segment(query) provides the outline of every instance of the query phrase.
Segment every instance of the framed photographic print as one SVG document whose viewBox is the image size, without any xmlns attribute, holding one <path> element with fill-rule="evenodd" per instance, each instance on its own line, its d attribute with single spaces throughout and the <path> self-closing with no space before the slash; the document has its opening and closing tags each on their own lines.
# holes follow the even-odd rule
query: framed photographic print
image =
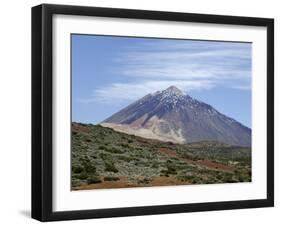
<svg viewBox="0 0 281 226">
<path fill-rule="evenodd" d="M 274 205 L 274 45 L 274 23 L 273 19 L 123 9 L 54 5 L 43 4 L 32 8 L 32 217 L 41 221 L 46 221 L 127 216 L 262 207 L 269 207 Z"/>
</svg>

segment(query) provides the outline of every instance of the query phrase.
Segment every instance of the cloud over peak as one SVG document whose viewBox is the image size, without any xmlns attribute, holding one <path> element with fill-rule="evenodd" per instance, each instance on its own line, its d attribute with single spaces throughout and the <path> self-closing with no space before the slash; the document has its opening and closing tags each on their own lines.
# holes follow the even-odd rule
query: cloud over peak
<svg viewBox="0 0 281 226">
<path fill-rule="evenodd" d="M 208 41 L 174 40 L 156 39 L 152 39 L 148 42 L 141 42 L 137 45 L 129 46 L 122 51 L 118 53 L 118 57 L 113 60 L 118 64 L 112 69 L 116 75 L 121 77 L 120 81 L 109 83 L 102 87 L 94 89 L 91 98 L 86 98 L 80 101 L 86 103 L 97 101 L 110 104 L 117 101 L 133 101 L 149 93 L 164 89 L 172 85 L 176 86 L 185 92 L 196 90 L 200 90 L 213 89 L 221 86 L 234 89 L 249 90 L 251 86 L 251 43 L 245 43 L 218 42 Z"/>
</svg>

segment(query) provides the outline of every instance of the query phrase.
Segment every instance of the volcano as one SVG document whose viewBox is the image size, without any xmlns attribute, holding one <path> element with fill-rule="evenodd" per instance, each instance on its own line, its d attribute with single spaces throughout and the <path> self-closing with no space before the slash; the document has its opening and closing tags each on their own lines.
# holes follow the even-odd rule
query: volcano
<svg viewBox="0 0 281 226">
<path fill-rule="evenodd" d="M 210 105 L 202 102 L 184 94 L 181 90 L 174 86 L 171 86 L 164 90 L 149 94 L 138 100 L 108 118 L 101 123 L 102 126 L 112 128 L 117 131 L 146 138 L 177 143 L 187 143 L 205 141 L 214 141 L 232 145 L 243 146 L 251 146 L 251 129 L 243 125 L 237 121 L 221 113 Z"/>
</svg>

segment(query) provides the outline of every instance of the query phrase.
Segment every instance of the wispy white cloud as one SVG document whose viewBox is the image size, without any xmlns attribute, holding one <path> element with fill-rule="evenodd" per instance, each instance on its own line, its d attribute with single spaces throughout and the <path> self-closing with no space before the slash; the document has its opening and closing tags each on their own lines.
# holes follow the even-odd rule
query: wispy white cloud
<svg viewBox="0 0 281 226">
<path fill-rule="evenodd" d="M 221 43 L 221 45 L 214 43 L 208 44 L 200 42 L 197 45 L 195 41 L 190 44 L 183 44 L 179 50 L 179 44 L 174 44 L 174 49 L 171 44 L 167 46 L 162 44 L 155 47 L 151 46 L 147 47 L 147 44 L 143 46 L 139 46 L 132 50 L 120 54 L 120 58 L 117 59 L 121 67 L 117 69 L 123 75 L 136 77 L 153 77 L 154 79 L 157 77 L 175 79 L 192 79 L 196 80 L 201 79 L 242 79 L 250 76 L 251 72 L 251 68 L 249 67 L 251 58 L 251 48 L 247 47 L 248 44 L 226 43 Z M 246 48 L 242 46 L 246 44 Z"/>
<path fill-rule="evenodd" d="M 198 90 L 211 89 L 220 86 L 225 86 L 231 88 L 245 90 L 250 90 L 251 64 L 251 45 L 246 43 L 228 43 L 193 41 L 188 42 L 174 41 L 162 41 L 143 44 L 128 48 L 119 54 L 115 61 L 119 65 L 114 70 L 116 74 L 123 77 L 122 82 L 116 82 L 94 90 L 91 97 L 79 101 L 86 103 L 97 101 L 110 104 L 119 101 L 133 101 L 149 93 L 165 89 L 170 85 L 174 85 L 187 92 L 194 90 Z"/>
<path fill-rule="evenodd" d="M 235 86 L 236 85 L 232 86 L 232 88 L 240 90 L 248 91 L 251 90 L 251 85 L 237 85 Z"/>
<path fill-rule="evenodd" d="M 201 80 L 199 84 L 197 81 L 178 80 L 170 81 L 171 80 L 154 81 L 148 80 L 150 81 L 143 81 L 139 83 L 114 83 L 108 86 L 104 87 L 94 90 L 92 96 L 87 99 L 80 99 L 79 101 L 83 103 L 87 103 L 96 101 L 105 103 L 110 104 L 114 103 L 118 103 L 121 101 L 133 101 L 138 99 L 149 93 L 153 93 L 159 90 L 163 90 L 172 85 L 176 86 L 184 92 L 187 93 L 194 90 L 209 89 L 213 88 L 214 84 L 208 80 Z"/>
</svg>

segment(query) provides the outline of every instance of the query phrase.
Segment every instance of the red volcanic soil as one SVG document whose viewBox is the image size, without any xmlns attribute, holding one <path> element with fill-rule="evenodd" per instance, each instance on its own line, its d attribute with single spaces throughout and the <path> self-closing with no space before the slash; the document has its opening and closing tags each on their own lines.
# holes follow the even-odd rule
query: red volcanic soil
<svg viewBox="0 0 281 226">
<path fill-rule="evenodd" d="M 124 188 L 141 187 L 160 186 L 182 185 L 192 184 L 191 183 L 177 180 L 176 178 L 172 176 L 168 177 L 162 176 L 158 176 L 160 177 L 153 177 L 150 182 L 146 184 L 142 183 L 133 183 L 128 180 L 128 178 L 124 177 L 120 177 L 120 180 L 116 181 L 104 181 L 103 179 L 101 183 L 91 184 L 83 184 L 79 187 L 73 190 L 82 190 L 101 189 L 120 188 Z"/>
<path fill-rule="evenodd" d="M 116 181 L 106 181 L 102 180 L 102 183 L 90 184 L 83 184 L 75 190 L 82 190 L 99 189 L 103 189 L 116 188 L 120 188 L 137 187 L 133 185 L 135 184 L 131 184 L 126 177 L 120 177 L 120 180 Z"/>
<path fill-rule="evenodd" d="M 77 123 L 72 123 L 72 131 L 78 132 L 89 133 L 90 131 L 90 129 L 88 127 L 81 125 Z"/>
<path fill-rule="evenodd" d="M 174 157 L 180 159 L 177 155 L 176 152 L 167 148 L 159 148 L 158 151 L 167 155 L 171 157 Z"/>
<path fill-rule="evenodd" d="M 178 185 L 183 185 L 192 184 L 187 181 L 184 182 L 184 181 L 177 180 L 176 178 L 172 176 L 167 177 L 163 176 L 159 176 L 161 177 L 154 177 L 150 183 L 151 186 L 161 186 Z"/>
</svg>

